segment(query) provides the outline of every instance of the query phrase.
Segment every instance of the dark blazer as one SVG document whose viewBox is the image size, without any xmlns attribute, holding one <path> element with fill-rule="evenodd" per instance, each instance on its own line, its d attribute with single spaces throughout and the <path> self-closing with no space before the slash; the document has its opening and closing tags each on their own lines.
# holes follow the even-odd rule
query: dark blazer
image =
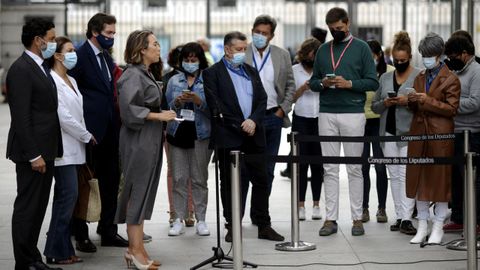
<svg viewBox="0 0 480 270">
<path fill-rule="evenodd" d="M 204 85 L 206 98 L 207 103 L 213 116 L 220 112 L 223 116 L 223 120 L 217 121 L 211 120 L 212 128 L 211 146 L 216 143 L 219 148 L 233 148 L 241 146 L 247 137 L 246 133 L 242 131 L 241 124 L 245 120 L 238 101 L 233 83 L 226 67 L 222 60 L 215 64 L 203 72 Z M 267 96 L 258 73 L 254 68 L 247 64 L 244 64 L 245 70 L 250 77 L 253 87 L 253 97 L 252 112 L 249 118 L 256 123 L 256 130 L 253 138 L 257 146 L 265 147 L 265 134 L 263 126 L 263 121 L 266 109 Z M 216 129 L 215 122 L 218 122 Z"/>
<path fill-rule="evenodd" d="M 23 53 L 13 64 L 9 69 L 6 80 L 11 117 L 11 124 L 8 136 L 7 151 L 6 157 L 15 162 L 27 162 L 41 155 L 45 161 L 52 161 L 57 157 L 62 157 L 63 151 L 61 133 L 57 111 L 58 103 L 56 88 L 53 82 L 35 62 L 29 55 Z"/>
<path fill-rule="evenodd" d="M 94 136 L 98 142 L 102 141 L 105 135 L 108 125 L 112 121 L 117 122 L 116 115 L 114 112 L 114 82 L 113 78 L 114 74 L 114 64 L 110 55 L 105 52 L 105 57 L 108 68 L 113 79 L 109 82 L 104 78 L 96 56 L 88 41 L 85 41 L 83 45 L 76 51 L 78 58 L 75 68 L 69 71 L 69 75 L 74 77 L 83 96 L 84 102 L 84 117 L 87 128 Z"/>
</svg>

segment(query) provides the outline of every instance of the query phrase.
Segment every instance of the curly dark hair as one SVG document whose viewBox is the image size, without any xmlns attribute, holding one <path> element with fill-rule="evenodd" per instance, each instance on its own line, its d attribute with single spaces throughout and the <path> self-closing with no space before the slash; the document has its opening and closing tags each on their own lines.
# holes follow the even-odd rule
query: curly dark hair
<svg viewBox="0 0 480 270">
<path fill-rule="evenodd" d="M 196 56 L 199 60 L 199 69 L 202 70 L 208 68 L 208 62 L 205 56 L 204 50 L 203 49 L 199 43 L 195 42 L 190 42 L 186 44 L 182 47 L 182 48 L 179 59 L 179 64 L 181 67 L 181 62 L 185 59 L 186 59 L 190 56 Z"/>
<path fill-rule="evenodd" d="M 302 43 L 300 48 L 298 52 L 297 51 L 298 61 L 301 62 L 308 59 L 308 56 L 313 50 L 315 55 L 317 51 L 321 44 L 321 43 L 322 42 L 315 38 L 311 38 L 307 39 Z"/>
</svg>

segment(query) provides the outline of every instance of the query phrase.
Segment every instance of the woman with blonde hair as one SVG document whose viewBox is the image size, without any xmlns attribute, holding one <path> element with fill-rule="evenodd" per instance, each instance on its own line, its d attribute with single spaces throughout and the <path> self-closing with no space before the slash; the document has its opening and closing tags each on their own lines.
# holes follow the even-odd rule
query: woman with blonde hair
<svg viewBox="0 0 480 270">
<path fill-rule="evenodd" d="M 115 223 L 126 223 L 129 243 L 129 248 L 125 254 L 125 259 L 129 267 L 132 262 L 137 269 L 158 269 L 160 262 L 150 259 L 144 247 L 143 238 L 143 228 L 144 220 L 149 220 L 152 214 L 160 176 L 162 161 L 161 135 L 163 130 L 163 122 L 175 120 L 176 114 L 172 111 L 162 111 L 160 107 L 162 96 L 162 92 L 159 85 L 150 71 L 150 66 L 160 61 L 160 46 L 156 38 L 151 31 L 133 31 L 128 37 L 124 55 L 127 66 L 118 82 L 120 112 L 122 123 L 120 134 L 120 154 L 123 174 L 125 178 L 125 185 L 119 197 Z"/>
</svg>

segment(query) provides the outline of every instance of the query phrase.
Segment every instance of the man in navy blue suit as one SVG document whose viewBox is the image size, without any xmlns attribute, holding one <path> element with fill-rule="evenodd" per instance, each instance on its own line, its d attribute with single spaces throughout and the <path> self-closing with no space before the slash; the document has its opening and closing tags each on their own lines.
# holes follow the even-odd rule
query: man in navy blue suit
<svg viewBox="0 0 480 270">
<path fill-rule="evenodd" d="M 117 205 L 117 198 L 120 176 L 118 158 L 119 117 L 115 109 L 116 98 L 114 94 L 114 63 L 108 51 L 113 45 L 114 41 L 116 19 L 114 16 L 102 13 L 97 13 L 89 20 L 86 33 L 87 39 L 77 51 L 78 59 L 76 67 L 70 73 L 76 80 L 84 100 L 84 116 L 87 128 L 97 138 L 98 144 L 90 148 L 87 155 L 87 163 L 92 167 L 99 182 L 102 208 L 101 219 L 98 225 L 97 231 L 101 236 L 101 246 L 110 246 L 127 247 L 129 242 L 117 234 L 117 227 L 113 222 Z M 85 221 L 74 219 L 73 229 L 77 243 L 76 248 L 83 252 L 95 252 L 96 248 L 88 236 L 88 228 Z"/>
</svg>

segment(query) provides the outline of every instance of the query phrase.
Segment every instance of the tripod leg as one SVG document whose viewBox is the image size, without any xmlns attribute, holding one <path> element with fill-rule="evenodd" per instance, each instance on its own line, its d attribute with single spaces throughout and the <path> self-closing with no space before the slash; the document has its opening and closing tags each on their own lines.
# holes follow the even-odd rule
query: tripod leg
<svg viewBox="0 0 480 270">
<path fill-rule="evenodd" d="M 215 256 L 211 256 L 213 257 L 207 259 L 200 263 L 195 266 L 191 267 L 190 270 L 193 270 L 198 269 L 217 260 L 220 262 L 223 259 L 221 258 L 220 258 L 214 255 Z"/>
</svg>

